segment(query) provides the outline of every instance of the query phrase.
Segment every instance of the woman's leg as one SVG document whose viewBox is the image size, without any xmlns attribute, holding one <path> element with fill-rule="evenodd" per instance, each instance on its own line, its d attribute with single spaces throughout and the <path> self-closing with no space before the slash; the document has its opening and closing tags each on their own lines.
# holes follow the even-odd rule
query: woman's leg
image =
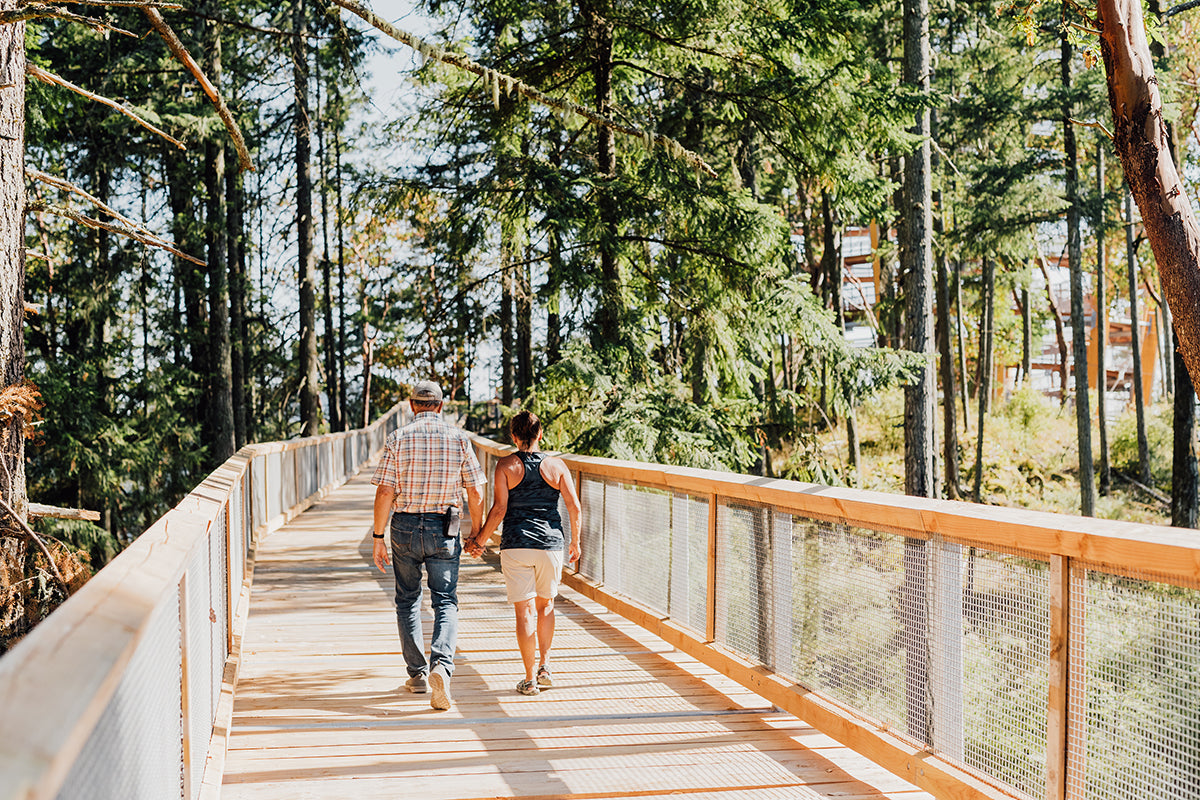
<svg viewBox="0 0 1200 800">
<path fill-rule="evenodd" d="M 554 638 L 555 624 L 554 605 L 553 598 L 536 597 L 537 625 L 537 642 L 540 658 L 538 663 L 543 666 L 547 664 L 548 656 Z M 527 671 L 531 668 L 527 666 Z M 533 677 L 531 672 L 529 677 Z"/>
<path fill-rule="evenodd" d="M 535 609 L 535 599 L 514 602 L 516 621 L 516 636 L 524 665 L 526 679 L 533 680 L 537 645 L 536 637 L 540 622 Z M 542 598 L 535 598 L 540 604 Z"/>
</svg>

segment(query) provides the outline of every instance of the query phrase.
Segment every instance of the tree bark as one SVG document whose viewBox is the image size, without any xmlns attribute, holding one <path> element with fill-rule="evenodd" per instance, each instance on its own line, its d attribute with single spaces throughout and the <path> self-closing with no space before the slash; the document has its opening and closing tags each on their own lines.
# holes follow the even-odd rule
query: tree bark
<svg viewBox="0 0 1200 800">
<path fill-rule="evenodd" d="M 1114 145 L 1131 191 L 1140 210 L 1149 243 L 1157 261 L 1164 293 L 1174 313 L 1180 349 L 1194 386 L 1200 371 L 1200 261 L 1200 229 L 1169 150 L 1160 92 L 1146 38 L 1140 0 L 1098 0 L 1097 9 L 1101 28 L 1100 45 L 1107 78 L 1109 101 L 1113 114 Z"/>
<path fill-rule="evenodd" d="M 297 248 L 299 295 L 299 398 L 302 437 L 318 434 L 320 412 L 318 362 L 315 309 L 311 165 L 311 134 L 308 98 L 308 79 L 309 75 L 307 45 L 308 24 L 306 0 L 294 0 L 292 49 L 295 104 L 294 129 L 295 135 Z"/>
<path fill-rule="evenodd" d="M 1097 239 L 1097 271 L 1096 292 L 1097 326 L 1096 330 L 1098 375 L 1097 380 L 1098 402 L 1097 407 L 1100 459 L 1099 496 L 1108 496 L 1111 490 L 1111 469 L 1107 433 L 1107 400 L 1108 378 L 1107 365 L 1108 331 L 1107 272 L 1107 257 L 1105 239 L 1105 197 L 1106 193 L 1105 164 L 1106 141 L 1099 138 L 1097 148 L 1097 192 L 1099 200 L 1096 223 Z"/>
<path fill-rule="evenodd" d="M 1196 449 L 1196 395 L 1188 372 L 1184 365 L 1181 350 L 1176 346 L 1171 353 L 1175 363 L 1175 391 L 1173 407 L 1173 425 L 1174 437 L 1171 504 L 1172 525 L 1179 527 L 1196 528 L 1200 523 L 1200 505 L 1197 494 L 1197 487 L 1200 483 Z"/>
<path fill-rule="evenodd" d="M 933 364 L 932 307 L 932 224 L 930 121 L 929 109 L 918 111 L 912 132 L 921 139 L 921 145 L 905 159 L 902 262 L 905 281 L 905 345 L 908 350 L 927 356 L 929 360 L 914 383 L 905 387 L 905 492 L 913 496 L 936 497 L 936 474 L 934 444 L 934 417 L 935 387 Z M 929 0 L 904 0 L 904 82 L 922 94 L 930 91 Z"/>
<path fill-rule="evenodd" d="M 338 83 L 334 81 L 335 119 L 337 123 L 333 131 L 334 141 L 336 194 L 336 222 L 338 265 L 338 338 L 337 343 L 338 365 L 338 393 L 339 419 L 343 421 L 345 429 L 350 427 L 348 416 L 346 366 L 346 320 L 345 285 L 346 269 L 343 212 L 343 197 L 341 137 L 342 121 L 342 99 Z"/>
<path fill-rule="evenodd" d="M 24 320 L 25 258 L 25 236 L 24 225 L 26 197 L 24 169 L 25 139 L 25 22 L 0 25 L 0 388 L 6 389 L 21 383 L 25 372 Z M 19 414 L 0 422 L 0 493 L 23 522 L 27 517 L 28 501 L 26 491 L 24 448 L 25 435 L 24 422 Z M 12 11 L 20 6 L 20 0 L 0 0 L 0 11 Z"/>
<path fill-rule="evenodd" d="M 957 392 L 953 351 L 951 347 L 949 272 L 946 253 L 944 246 L 937 255 L 936 296 L 936 325 L 935 329 L 939 358 L 943 404 L 943 437 L 942 441 L 945 494 L 948 499 L 956 500 L 960 497 L 956 403 Z M 938 212 L 932 219 L 934 235 L 940 238 L 944 232 L 947 213 L 940 189 L 931 194 L 931 202 Z M 940 164 L 936 154 L 931 154 L 931 168 L 936 170 Z M 931 115 L 931 127 L 937 135 L 937 115 Z"/>
<path fill-rule="evenodd" d="M 1049 306 L 1055 327 L 1056 339 L 1059 351 L 1059 372 L 1061 395 L 1061 402 L 1066 403 L 1068 378 L 1067 359 L 1067 349 L 1064 326 L 1061 311 L 1054 296 L 1048 265 L 1040 250 L 1040 246 L 1035 242 L 1039 266 L 1045 280 Z"/>
<path fill-rule="evenodd" d="M 211 467 L 221 464 L 236 451 L 232 389 L 233 385 L 229 314 L 229 297 L 227 251 L 228 242 L 225 176 L 224 144 L 213 136 L 205 142 L 206 235 L 208 267 L 210 352 L 213 360 L 210 374 L 209 435 L 209 458 Z M 207 22 L 205 31 L 208 48 L 208 76 L 216 87 L 220 88 L 222 76 L 222 60 L 220 34 L 216 23 Z"/>
<path fill-rule="evenodd" d="M 501 368 L 501 377 L 500 398 L 503 405 L 512 406 L 514 399 L 514 310 L 513 287 L 513 249 L 511 231 L 502 231 L 501 254 L 501 304 L 500 308 Z"/>
<path fill-rule="evenodd" d="M 1067 203 L 1067 244 L 1070 280 L 1073 367 L 1078 448 L 1078 467 L 1080 486 L 1080 509 L 1084 516 L 1094 516 L 1095 501 L 1094 472 L 1092 449 L 1086 331 L 1086 323 L 1083 306 L 1083 282 L 1080 208 L 1078 194 L 1078 156 L 1073 119 L 1073 105 L 1070 99 L 1072 46 L 1064 35 L 1061 41 L 1060 68 L 1064 92 L 1062 112 L 1063 116 L 1065 160 L 1065 191 Z"/>
</svg>

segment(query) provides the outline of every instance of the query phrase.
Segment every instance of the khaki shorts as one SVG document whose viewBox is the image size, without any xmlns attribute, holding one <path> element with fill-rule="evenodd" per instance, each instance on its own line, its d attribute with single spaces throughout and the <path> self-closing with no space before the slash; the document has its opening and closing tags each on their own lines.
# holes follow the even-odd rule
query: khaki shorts
<svg viewBox="0 0 1200 800">
<path fill-rule="evenodd" d="M 502 571 L 506 582 L 508 602 L 515 603 L 539 597 L 552 599 L 557 595 L 560 577 L 563 566 L 564 550 L 547 550 L 515 548 L 501 550 L 500 555 Z"/>
</svg>

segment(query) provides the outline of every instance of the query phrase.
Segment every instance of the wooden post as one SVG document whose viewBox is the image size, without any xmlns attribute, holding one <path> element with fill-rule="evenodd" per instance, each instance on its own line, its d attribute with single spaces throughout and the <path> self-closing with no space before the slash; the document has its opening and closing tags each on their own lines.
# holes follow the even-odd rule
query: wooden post
<svg viewBox="0 0 1200 800">
<path fill-rule="evenodd" d="M 1049 597 L 1050 601 L 1050 635 L 1048 659 L 1049 681 L 1047 720 L 1047 759 L 1046 800 L 1065 800 L 1068 750 L 1067 746 L 1069 725 L 1068 711 L 1069 683 L 1070 583 L 1071 564 L 1069 557 L 1052 555 L 1050 561 Z"/>
<path fill-rule="evenodd" d="M 186 567 L 178 585 L 178 597 L 181 667 L 180 717 L 182 740 L 181 744 L 182 764 L 182 796 L 186 798 L 192 797 L 190 712 L 189 681 L 188 622 L 188 573 Z"/>
<path fill-rule="evenodd" d="M 708 540 L 706 607 L 707 614 L 706 627 L 706 640 L 713 643 L 716 639 L 716 622 L 717 542 L 718 494 L 709 494 Z"/>
</svg>

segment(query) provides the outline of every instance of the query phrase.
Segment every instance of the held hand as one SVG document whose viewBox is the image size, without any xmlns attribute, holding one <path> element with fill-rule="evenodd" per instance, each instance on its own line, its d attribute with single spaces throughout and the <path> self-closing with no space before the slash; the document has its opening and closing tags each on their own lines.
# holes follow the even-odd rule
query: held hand
<svg viewBox="0 0 1200 800">
<path fill-rule="evenodd" d="M 373 559 L 375 564 L 381 572 L 387 572 L 386 568 L 390 563 L 390 554 L 386 543 L 386 538 L 374 539 L 373 550 Z"/>
</svg>

